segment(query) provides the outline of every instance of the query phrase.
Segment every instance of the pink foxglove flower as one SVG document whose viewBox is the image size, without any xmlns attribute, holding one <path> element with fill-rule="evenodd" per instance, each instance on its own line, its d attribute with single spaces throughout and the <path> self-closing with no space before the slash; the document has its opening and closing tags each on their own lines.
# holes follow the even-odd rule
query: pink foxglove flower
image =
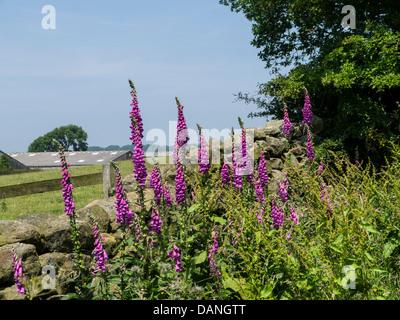
<svg viewBox="0 0 400 320">
<path fill-rule="evenodd" d="M 302 111 L 303 115 L 303 123 L 307 125 L 310 125 L 311 122 L 313 117 L 313 114 L 311 110 L 311 105 L 310 100 L 307 89 L 305 92 L 305 103 Z"/>
<path fill-rule="evenodd" d="M 115 203 L 116 213 L 116 223 L 119 224 L 123 222 L 128 227 L 132 224 L 133 220 L 133 214 L 130 208 L 129 207 L 127 199 L 123 189 L 121 176 L 120 173 L 118 166 L 113 162 L 111 162 L 112 166 L 113 166 L 115 171 L 116 185 L 116 199 Z"/>
<path fill-rule="evenodd" d="M 202 135 L 201 126 L 197 125 L 199 129 L 199 148 L 198 153 L 199 167 L 199 172 L 203 174 L 206 174 L 210 168 L 209 157 L 206 143 L 203 133 Z"/>
<path fill-rule="evenodd" d="M 152 210 L 150 225 L 149 230 L 150 231 L 154 231 L 159 237 L 161 234 L 162 221 L 156 208 L 154 206 Z"/>
<path fill-rule="evenodd" d="M 269 179 L 267 172 L 266 161 L 264 155 L 265 150 L 262 150 L 260 156 L 260 158 L 258 168 L 258 172 L 261 184 L 265 187 L 268 183 Z"/>
<path fill-rule="evenodd" d="M 132 103 L 129 105 L 133 108 L 132 109 L 130 113 L 132 119 L 133 116 L 134 120 L 135 120 L 136 126 L 134 124 L 132 120 L 131 124 L 131 136 L 130 138 L 134 144 L 137 138 L 138 139 L 142 139 L 143 137 L 143 125 L 142 118 L 140 114 L 140 110 L 138 106 L 137 93 L 134 85 L 132 81 L 130 80 L 129 81 L 132 90 L 131 93 L 132 99 Z"/>
<path fill-rule="evenodd" d="M 314 161 L 315 157 L 314 159 L 314 152 L 312 144 L 312 139 L 309 129 L 308 131 L 307 148 L 307 155 L 308 159 L 311 159 L 309 160 Z"/>
<path fill-rule="evenodd" d="M 15 253 L 14 249 L 12 249 L 13 260 L 14 264 L 14 274 L 15 284 L 17 287 L 17 292 L 23 294 L 27 293 L 26 292 L 25 288 L 21 280 L 25 278 L 23 274 L 22 263 L 21 259 L 18 259 Z"/>
<path fill-rule="evenodd" d="M 177 144 L 179 148 L 182 148 L 189 140 L 188 130 L 183 112 L 183 108 L 184 108 L 181 104 L 178 98 L 176 96 L 176 101 L 178 109 L 178 113 L 177 132 Z"/>
<path fill-rule="evenodd" d="M 284 218 L 285 218 L 283 210 L 284 209 L 280 206 L 278 206 L 275 199 L 272 200 L 271 216 L 273 224 L 271 227 L 272 228 L 278 229 L 283 226 Z"/>
<path fill-rule="evenodd" d="M 177 205 L 179 205 L 186 201 L 186 185 L 184 177 L 183 165 L 179 162 L 176 165 L 177 173 L 175 179 L 175 196 Z"/>
<path fill-rule="evenodd" d="M 158 165 L 154 165 L 151 173 L 150 180 L 150 186 L 154 191 L 156 205 L 159 205 L 161 197 L 162 196 L 164 192 L 161 182 L 161 176 L 160 169 Z"/>
<path fill-rule="evenodd" d="M 170 207 L 172 205 L 173 201 L 170 194 L 169 189 L 169 187 L 167 183 L 165 183 L 164 186 L 163 190 L 164 194 L 164 198 L 166 206 Z"/>
<path fill-rule="evenodd" d="M 218 233 L 216 232 L 215 231 L 214 244 L 213 246 L 209 251 L 208 259 L 210 260 L 210 266 L 211 270 L 210 273 L 217 276 L 217 277 L 221 277 L 222 274 L 221 273 L 217 268 L 218 268 L 217 264 L 215 261 L 215 253 L 217 252 L 218 248 L 218 240 L 217 242 Z"/>
<path fill-rule="evenodd" d="M 287 111 L 287 107 L 285 103 L 284 108 L 284 116 L 283 131 L 285 135 L 289 136 L 292 127 L 292 123 L 290 121 L 289 116 Z"/>
<path fill-rule="evenodd" d="M 91 217 L 92 223 L 92 229 L 94 236 L 95 241 L 94 244 L 95 248 L 93 252 L 94 252 L 96 261 L 96 266 L 93 271 L 102 270 L 100 271 L 105 272 L 106 270 L 106 261 L 108 260 L 108 256 L 106 252 L 103 247 L 102 242 L 104 238 L 101 234 L 100 236 L 99 227 L 97 221 L 95 221 L 93 217 Z"/>
<path fill-rule="evenodd" d="M 171 260 L 175 260 L 176 264 L 175 267 L 175 271 L 178 272 L 182 272 L 182 267 L 180 250 L 178 246 L 174 245 L 173 248 L 173 250 L 169 251 L 168 256 L 172 257 L 171 258 Z"/>
<path fill-rule="evenodd" d="M 228 164 L 224 161 L 221 171 L 222 186 L 224 186 L 231 183 L 230 176 L 230 169 Z"/>
</svg>

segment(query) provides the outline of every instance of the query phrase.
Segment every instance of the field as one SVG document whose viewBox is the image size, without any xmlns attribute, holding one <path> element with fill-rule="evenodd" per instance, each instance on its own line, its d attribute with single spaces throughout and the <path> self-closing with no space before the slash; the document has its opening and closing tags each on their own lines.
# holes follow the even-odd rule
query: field
<svg viewBox="0 0 400 320">
<path fill-rule="evenodd" d="M 22 215 L 46 212 L 54 213 L 58 215 L 64 213 L 64 207 L 61 192 L 61 181 L 60 183 L 60 190 L 40 194 L 36 194 L 0 200 L 0 220 L 11 220 L 16 219 Z M 31 172 L 16 173 L 5 175 L 0 175 L 0 186 L 10 185 L 53 179 L 61 178 L 61 172 L 59 168 L 54 170 L 34 170 Z M 89 186 L 74 189 L 74 195 L 76 198 L 76 208 L 79 209 L 85 206 L 95 200 L 103 198 L 103 189 L 101 184 Z M 102 172 L 102 165 L 89 166 L 70 168 L 70 172 L 71 176 Z M 133 167 L 131 160 L 118 162 L 121 172 L 123 178 L 132 173 Z M 152 164 L 147 163 L 147 168 L 151 171 Z"/>
</svg>

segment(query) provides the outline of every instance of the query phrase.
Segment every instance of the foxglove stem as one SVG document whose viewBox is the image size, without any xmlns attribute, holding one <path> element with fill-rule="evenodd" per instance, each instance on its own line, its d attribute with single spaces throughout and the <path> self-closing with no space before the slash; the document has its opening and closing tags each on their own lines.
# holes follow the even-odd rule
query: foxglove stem
<svg viewBox="0 0 400 320">
<path fill-rule="evenodd" d="M 164 194 L 165 205 L 168 207 L 172 207 L 171 206 L 173 202 L 173 201 L 171 197 L 168 184 L 165 182 L 163 190 Z"/>
<path fill-rule="evenodd" d="M 289 136 L 292 127 L 292 123 L 290 121 L 288 113 L 286 104 L 284 104 L 284 116 L 283 131 L 286 136 Z"/>
<path fill-rule="evenodd" d="M 95 248 L 93 252 L 94 252 L 96 261 L 96 266 L 94 269 L 94 273 L 98 270 L 102 271 L 103 273 L 106 272 L 106 261 L 108 260 L 108 256 L 106 252 L 103 247 L 102 241 L 104 240 L 104 237 L 100 234 L 99 227 L 98 223 L 93 216 L 89 215 L 88 215 L 92 223 L 92 231 L 94 235 L 95 242 L 94 243 Z"/>
<path fill-rule="evenodd" d="M 142 119 L 140 114 L 140 110 L 138 106 L 137 93 L 134 85 L 132 81 L 129 78 L 129 83 L 132 90 L 131 93 L 132 98 L 132 102 L 130 105 L 132 108 L 130 115 L 135 119 L 136 125 L 135 127 L 133 123 L 132 121 L 131 123 L 131 135 L 130 139 L 134 142 L 138 139 L 142 139 L 143 137 L 143 124 Z"/>
<path fill-rule="evenodd" d="M 210 273 L 218 277 L 221 277 L 221 272 L 217 269 L 218 267 L 216 262 L 215 261 L 215 253 L 217 252 L 218 248 L 218 242 L 217 240 L 218 234 L 219 233 L 215 232 L 214 240 L 214 244 L 210 250 L 209 251 L 208 258 L 210 261 L 210 266 L 211 270 Z"/>
<path fill-rule="evenodd" d="M 258 172 L 261 184 L 265 187 L 268 183 L 269 179 L 267 172 L 266 161 L 264 155 L 264 150 L 262 150 L 260 154 L 260 158 L 258 168 Z"/>
<path fill-rule="evenodd" d="M 210 168 L 209 157 L 207 149 L 206 142 L 201 130 L 201 126 L 197 124 L 199 131 L 199 148 L 198 152 L 199 168 L 199 172 L 203 174 L 206 174 Z"/>
<path fill-rule="evenodd" d="M 12 247 L 12 251 L 14 266 L 14 274 L 15 284 L 17 287 L 17 292 L 23 294 L 27 293 L 26 292 L 25 288 L 22 282 L 22 279 L 26 279 L 25 278 L 23 274 L 22 262 L 21 259 L 18 259 L 15 252 L 13 248 Z"/>
<path fill-rule="evenodd" d="M 312 144 L 312 139 L 311 135 L 310 130 L 308 130 L 308 134 L 307 147 L 307 156 L 309 160 L 314 161 L 315 157 L 314 159 L 314 152 Z"/>
<path fill-rule="evenodd" d="M 172 250 L 170 252 L 169 250 L 168 256 L 170 256 L 172 261 L 176 260 L 174 261 L 176 262 L 175 269 L 176 272 L 181 273 L 182 271 L 182 266 L 180 250 L 178 246 L 174 245 Z M 181 277 L 181 274 L 178 276 Z"/>
<path fill-rule="evenodd" d="M 176 100 L 178 111 L 177 134 L 177 144 L 179 148 L 182 148 L 189 140 L 188 130 L 183 112 L 183 108 L 185 108 L 181 104 L 178 98 L 176 96 Z"/>
<path fill-rule="evenodd" d="M 156 208 L 154 207 L 153 206 L 152 211 L 150 225 L 148 229 L 150 232 L 153 231 L 159 236 L 161 235 L 161 233 L 162 221 Z"/>
<path fill-rule="evenodd" d="M 280 206 L 278 206 L 275 199 L 272 200 L 271 217 L 273 221 L 273 225 L 271 225 L 271 229 L 272 228 L 278 229 L 283 226 L 284 218 L 285 218 L 283 210 L 284 209 Z"/>
<path fill-rule="evenodd" d="M 68 165 L 65 157 L 64 150 L 62 146 L 57 140 L 53 139 L 53 141 L 58 147 L 61 162 L 62 170 L 62 177 L 64 204 L 64 210 L 69 217 L 71 229 L 73 245 L 74 245 L 75 258 L 74 265 L 78 268 L 77 272 L 80 273 L 80 282 L 77 287 L 78 294 L 83 294 L 84 290 L 83 276 L 84 270 L 80 241 L 79 240 L 79 234 L 76 223 L 75 205 L 73 199 L 72 191 L 74 187 L 70 181 L 70 175 L 68 171 Z"/>
<path fill-rule="evenodd" d="M 309 96 L 307 90 L 305 90 L 305 103 L 302 111 L 303 115 L 303 123 L 307 125 L 310 125 L 313 117 L 313 114 L 311 110 L 311 105 Z"/>
<path fill-rule="evenodd" d="M 222 186 L 224 186 L 231 183 L 230 176 L 230 169 L 228 164 L 224 161 L 221 171 Z"/>
<path fill-rule="evenodd" d="M 132 224 L 134 219 L 133 214 L 130 208 L 129 209 L 128 201 L 125 194 L 123 189 L 121 176 L 120 171 L 118 166 L 115 162 L 111 161 L 110 162 L 113 167 L 115 172 L 116 184 L 116 199 L 115 203 L 116 213 L 116 224 L 124 223 L 125 226 L 128 227 Z"/>
<path fill-rule="evenodd" d="M 177 173 L 175 179 L 175 192 L 177 206 L 185 202 L 186 198 L 186 185 L 184 177 L 184 170 L 183 166 L 179 161 L 176 165 Z"/>
<path fill-rule="evenodd" d="M 157 164 L 153 166 L 153 167 L 150 178 L 150 189 L 151 187 L 154 191 L 154 193 L 156 205 L 159 205 L 160 203 L 161 196 L 162 196 L 164 192 L 161 182 L 161 175 L 159 166 Z"/>
</svg>

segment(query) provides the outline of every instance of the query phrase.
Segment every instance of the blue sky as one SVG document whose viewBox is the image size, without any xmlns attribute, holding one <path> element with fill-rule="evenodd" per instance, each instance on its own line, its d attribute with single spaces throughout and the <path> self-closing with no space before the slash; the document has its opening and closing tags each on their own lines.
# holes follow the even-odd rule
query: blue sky
<svg viewBox="0 0 400 320">
<path fill-rule="evenodd" d="M 105 147 L 112 144 L 122 145 L 130 143 L 129 113 L 131 100 L 128 79 L 132 79 L 136 86 L 146 136 L 149 130 L 156 128 L 163 130 L 167 135 L 168 143 L 174 139 L 169 136 L 169 121 L 177 121 L 176 95 L 183 105 L 188 127 L 197 131 L 196 122 L 208 129 L 238 128 L 237 116 L 241 116 L 247 127 L 266 125 L 266 118 L 249 119 L 246 115 L 256 107 L 235 101 L 234 93 L 243 92 L 256 93 L 257 83 L 268 81 L 271 77 L 263 62 L 257 57 L 258 49 L 249 45 L 252 39 L 251 24 L 243 15 L 232 12 L 216 0 L 76 1 L 0 0 L 0 150 L 7 152 L 25 152 L 33 140 L 59 126 L 73 124 L 80 126 L 88 133 L 88 144 Z M 42 9 L 43 5 L 53 5 L 56 11 L 56 30 L 46 30 L 42 28 Z"/>
</svg>

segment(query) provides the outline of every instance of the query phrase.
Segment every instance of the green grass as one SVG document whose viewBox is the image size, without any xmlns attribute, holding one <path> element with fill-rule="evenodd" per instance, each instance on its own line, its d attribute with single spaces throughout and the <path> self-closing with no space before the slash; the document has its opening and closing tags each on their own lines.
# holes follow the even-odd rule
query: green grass
<svg viewBox="0 0 400 320">
<path fill-rule="evenodd" d="M 21 216 L 28 214 L 33 214 L 47 212 L 53 213 L 59 215 L 64 213 L 64 205 L 61 190 L 50 192 L 30 195 L 0 200 L 0 220 L 14 220 Z M 54 170 L 43 170 L 24 171 L 21 173 L 15 173 L 4 175 L 0 175 L 0 186 L 12 185 L 43 180 L 60 178 L 60 186 L 61 184 L 61 172 L 59 168 Z M 98 185 L 75 188 L 73 194 L 77 210 L 84 207 L 95 200 L 104 198 L 103 191 L 103 186 L 100 184 Z M 95 165 L 91 166 L 78 167 L 69 169 L 71 176 L 83 175 L 93 173 L 102 172 L 102 165 Z M 120 169 L 122 179 L 133 172 L 133 165 L 131 160 L 117 162 Z M 152 165 L 146 162 L 149 175 Z"/>
</svg>

